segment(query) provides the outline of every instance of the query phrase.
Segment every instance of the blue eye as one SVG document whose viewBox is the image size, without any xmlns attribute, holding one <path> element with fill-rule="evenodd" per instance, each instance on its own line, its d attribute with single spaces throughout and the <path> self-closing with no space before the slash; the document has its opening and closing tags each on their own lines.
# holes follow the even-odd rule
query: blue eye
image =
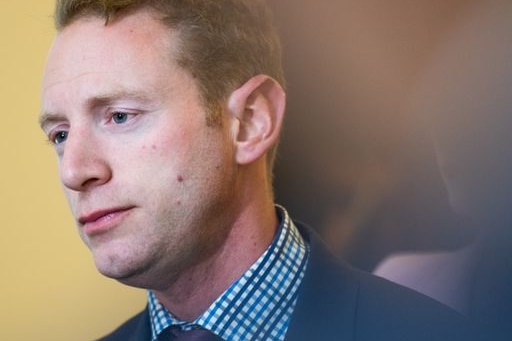
<svg viewBox="0 0 512 341">
<path fill-rule="evenodd" d="M 120 124 L 125 123 L 128 119 L 129 114 L 122 112 L 114 112 L 112 115 L 112 119 L 116 124 Z"/>
<path fill-rule="evenodd" d="M 59 144 L 64 143 L 68 136 L 68 132 L 66 131 L 59 131 L 51 138 L 52 142 L 56 144 Z"/>
</svg>

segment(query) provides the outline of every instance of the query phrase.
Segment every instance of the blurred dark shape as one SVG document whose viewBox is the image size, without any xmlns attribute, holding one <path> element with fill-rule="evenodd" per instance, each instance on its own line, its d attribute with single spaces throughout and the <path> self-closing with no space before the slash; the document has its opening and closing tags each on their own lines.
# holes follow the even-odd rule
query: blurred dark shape
<svg viewBox="0 0 512 341">
<path fill-rule="evenodd" d="M 285 51 L 285 65 L 288 81 L 289 106 L 276 171 L 276 196 L 291 212 L 293 216 L 318 229 L 335 252 L 359 268 L 372 270 L 379 261 L 393 252 L 412 250 L 451 250 L 468 243 L 469 233 L 459 227 L 448 204 L 448 198 L 433 156 L 432 146 L 423 127 L 416 117 L 402 111 L 401 106 L 410 95 L 411 86 L 433 49 L 470 1 L 423 0 L 419 1 L 335 0 L 280 0 L 272 2 L 282 33 Z"/>
<path fill-rule="evenodd" d="M 483 328 L 487 340 L 512 340 L 512 133 L 512 2 L 505 0 L 488 0 L 479 2 L 469 10 L 435 52 L 419 79 L 415 94 L 410 102 L 409 110 L 424 117 L 431 127 L 436 147 L 436 156 L 449 196 L 450 204 L 463 220 L 466 228 L 476 234 L 476 240 L 466 247 L 455 252 L 434 252 L 422 254 L 408 254 L 392 257 L 379 266 L 378 274 L 416 289 L 452 306 L 470 317 Z"/>
</svg>

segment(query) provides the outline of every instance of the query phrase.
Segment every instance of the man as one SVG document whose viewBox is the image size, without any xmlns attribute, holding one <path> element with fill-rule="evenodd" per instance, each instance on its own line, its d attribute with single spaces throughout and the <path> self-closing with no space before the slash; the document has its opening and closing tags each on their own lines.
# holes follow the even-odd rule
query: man
<svg viewBox="0 0 512 341">
<path fill-rule="evenodd" d="M 56 18 L 58 33 L 49 55 L 43 82 L 43 113 L 39 122 L 58 154 L 60 177 L 81 237 L 90 249 L 100 273 L 128 285 L 148 289 L 148 308 L 103 340 L 223 339 L 228 340 L 467 340 L 462 319 L 436 303 L 392 284 L 350 269 L 331 258 L 308 228 L 295 226 L 283 208 L 273 204 L 271 168 L 285 108 L 279 44 L 266 8 L 260 0 L 192 0 L 186 1 L 64 0 L 57 3 Z"/>
</svg>

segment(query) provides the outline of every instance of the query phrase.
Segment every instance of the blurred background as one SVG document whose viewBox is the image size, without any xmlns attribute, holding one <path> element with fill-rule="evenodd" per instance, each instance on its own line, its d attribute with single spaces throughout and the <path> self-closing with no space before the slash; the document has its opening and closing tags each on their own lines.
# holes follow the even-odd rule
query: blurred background
<svg viewBox="0 0 512 341">
<path fill-rule="evenodd" d="M 511 218 L 512 185 L 508 175 L 512 172 L 511 130 L 512 126 L 512 6 L 508 0 L 314 0 L 270 0 L 283 39 L 285 68 L 288 80 L 288 111 L 275 174 L 276 200 L 287 207 L 293 216 L 317 229 L 335 253 L 353 265 L 423 292 L 504 333 L 509 333 L 512 301 L 508 288 L 512 283 Z M 31 3 L 0 0 L 0 90 L 5 128 L 0 146 L 4 159 L 0 181 L 1 266 L 3 270 L 0 315 L 0 340 L 78 340 L 91 340 L 105 334 L 145 305 L 145 292 L 124 286 L 98 275 L 88 251 L 80 242 L 58 182 L 55 157 L 38 127 L 39 85 L 46 53 L 54 33 L 51 20 L 54 0 L 41 0 Z"/>
<path fill-rule="evenodd" d="M 277 200 L 290 210 L 292 215 L 315 227 L 335 253 L 353 265 L 424 293 L 448 305 L 469 317 L 479 326 L 486 340 L 511 340 L 512 334 L 512 133 L 512 2 L 506 0 L 352 1 L 293 1 L 281 0 L 273 2 L 282 31 L 285 50 L 285 65 L 288 76 L 289 107 L 276 175 Z"/>
<path fill-rule="evenodd" d="M 455 226 L 444 186 L 437 166 L 430 136 L 420 115 L 404 108 L 415 93 L 416 84 L 447 37 L 476 2 L 467 0 L 387 1 L 368 0 L 362 1 L 341 0 L 295 1 L 280 0 L 273 2 L 280 23 L 285 47 L 285 65 L 288 77 L 289 108 L 276 176 L 277 198 L 291 209 L 293 215 L 319 229 L 341 255 L 357 267 L 372 270 L 382 258 L 393 251 L 422 248 L 451 248 L 465 242 L 465 233 Z"/>
</svg>

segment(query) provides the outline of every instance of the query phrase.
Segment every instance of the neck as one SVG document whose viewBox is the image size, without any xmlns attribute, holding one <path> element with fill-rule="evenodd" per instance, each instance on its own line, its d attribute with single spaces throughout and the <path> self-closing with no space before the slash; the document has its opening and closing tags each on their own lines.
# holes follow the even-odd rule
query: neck
<svg viewBox="0 0 512 341">
<path fill-rule="evenodd" d="M 277 217 L 271 196 L 262 191 L 260 200 L 252 200 L 250 204 L 243 204 L 238 212 L 227 237 L 220 247 L 214 252 L 213 256 L 201 263 L 184 271 L 178 277 L 171 286 L 163 290 L 154 291 L 157 298 L 174 316 L 182 320 L 190 322 L 194 320 L 207 310 L 210 305 L 234 282 L 240 278 L 248 269 L 264 252 L 272 242 L 278 225 Z M 247 194 L 240 197 L 252 198 Z"/>
</svg>

